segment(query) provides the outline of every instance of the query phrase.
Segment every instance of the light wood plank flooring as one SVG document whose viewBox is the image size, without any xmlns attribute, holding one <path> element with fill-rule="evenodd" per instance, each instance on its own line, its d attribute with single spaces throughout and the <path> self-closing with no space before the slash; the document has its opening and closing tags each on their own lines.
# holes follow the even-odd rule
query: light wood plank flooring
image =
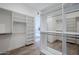
<svg viewBox="0 0 79 59">
<path fill-rule="evenodd" d="M 74 43 L 71 43 L 67 42 L 67 54 L 70 55 L 79 55 L 79 45 Z M 56 40 L 56 41 L 52 43 L 48 43 L 48 45 L 49 47 L 59 51 L 62 52 L 62 42 L 58 40 Z"/>
<path fill-rule="evenodd" d="M 10 51 L 10 55 L 40 55 L 40 37 L 38 37 L 37 39 L 36 37 L 34 44 L 33 44 L 26 46 L 20 48 L 12 51 Z"/>
<path fill-rule="evenodd" d="M 28 46 L 25 46 L 23 47 L 10 52 L 10 55 L 40 55 L 40 41 L 36 42 L 34 42 L 36 43 Z M 78 44 L 68 43 L 67 44 L 67 54 L 70 55 L 78 55 L 79 53 L 79 45 Z M 48 45 L 48 46 L 52 48 L 62 52 L 62 42 L 58 40 L 56 41 L 55 42 L 50 44 L 49 42 Z"/>
</svg>

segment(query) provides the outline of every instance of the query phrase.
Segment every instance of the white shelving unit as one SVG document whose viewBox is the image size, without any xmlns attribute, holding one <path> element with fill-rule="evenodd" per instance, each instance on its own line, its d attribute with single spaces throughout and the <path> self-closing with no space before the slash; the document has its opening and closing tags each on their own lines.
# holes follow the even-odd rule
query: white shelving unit
<svg viewBox="0 0 79 59">
<path fill-rule="evenodd" d="M 22 15 L 18 13 L 13 13 L 12 15 L 13 21 L 12 19 L 13 23 L 13 32 L 11 33 L 25 33 L 26 35 L 26 16 L 24 15 Z"/>
<path fill-rule="evenodd" d="M 34 43 L 34 17 L 29 16 L 21 14 L 16 12 L 10 11 L 0 8 L 0 52 L 9 51 L 14 49 L 19 48 L 23 46 L 28 45 Z"/>
<path fill-rule="evenodd" d="M 27 39 L 29 40 L 26 41 L 26 45 L 28 45 L 32 43 L 34 43 L 34 38 L 35 40 L 34 36 L 35 38 L 34 33 L 34 27 L 35 29 L 34 24 L 34 18 L 32 17 L 28 17 L 27 20 L 27 31 L 26 29 L 27 35 Z"/>
<path fill-rule="evenodd" d="M 21 47 L 25 45 L 26 35 L 26 16 L 15 12 L 12 12 L 12 23 L 13 21 L 12 26 L 12 36 L 10 42 L 10 49 L 9 47 L 10 50 Z M 14 45 L 14 43 L 15 43 L 15 44 Z"/>
<path fill-rule="evenodd" d="M 12 31 L 12 19 L 11 21 L 12 17 L 12 12 L 11 11 L 0 8 L 0 52 L 3 52 L 8 51 L 10 39 Z"/>
<path fill-rule="evenodd" d="M 34 37 L 33 39 L 34 35 L 33 36 L 32 31 L 34 34 L 34 29 L 33 31 L 34 27 L 34 21 L 33 23 L 34 19 L 33 18 L 29 16 L 29 18 L 28 20 L 26 15 L 18 14 L 20 13 L 15 13 L 13 12 L 12 16 L 13 20 L 12 18 L 13 23 L 13 27 L 12 34 L 13 32 L 12 37 L 12 41 L 11 42 L 15 41 L 13 42 L 19 42 L 15 44 L 17 45 L 13 44 L 15 45 L 11 44 L 13 43 L 9 44 L 14 46 L 12 48 L 11 46 L 12 50 L 14 48 L 20 47 L 26 45 L 28 45 L 34 43 Z M 30 20 L 29 21 L 29 22 L 26 21 Z M 27 35 L 28 34 L 30 35 Z M 29 37 L 30 37 L 30 38 L 29 39 Z M 13 39 L 14 39 L 14 40 L 13 41 Z"/>
<path fill-rule="evenodd" d="M 12 19 L 11 15 L 13 14 L 10 13 L 12 12 L 4 9 L 1 9 L 0 7 L 0 33 L 11 33 L 12 27 L 11 29 L 12 24 L 11 24 L 12 22 L 11 17 Z M 5 19 L 6 19 L 6 20 L 5 21 Z"/>
</svg>

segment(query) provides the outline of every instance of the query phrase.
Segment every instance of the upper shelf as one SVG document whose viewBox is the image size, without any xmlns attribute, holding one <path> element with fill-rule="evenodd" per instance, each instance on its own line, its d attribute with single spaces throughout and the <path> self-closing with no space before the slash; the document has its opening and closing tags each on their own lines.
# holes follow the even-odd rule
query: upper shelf
<svg viewBox="0 0 79 59">
<path fill-rule="evenodd" d="M 75 35 L 79 35 L 79 33 L 77 32 L 64 32 L 52 31 L 41 31 L 41 33 L 49 33 L 53 34 L 51 33 L 63 34 Z"/>
<path fill-rule="evenodd" d="M 24 15 L 19 13 L 13 12 L 12 14 L 13 18 L 25 19 L 26 19 L 26 15 Z"/>
<path fill-rule="evenodd" d="M 17 20 L 13 20 L 13 22 L 24 23 L 26 24 L 26 22 L 24 21 Z"/>
<path fill-rule="evenodd" d="M 26 23 L 26 16 L 25 15 L 14 12 L 13 11 L 12 16 L 13 22 L 24 23 Z"/>
</svg>

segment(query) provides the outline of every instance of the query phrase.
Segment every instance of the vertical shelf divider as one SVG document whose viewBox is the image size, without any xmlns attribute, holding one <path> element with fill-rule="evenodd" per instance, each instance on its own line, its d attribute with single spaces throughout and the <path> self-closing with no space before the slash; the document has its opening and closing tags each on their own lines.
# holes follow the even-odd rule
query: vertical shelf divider
<svg viewBox="0 0 79 59">
<path fill-rule="evenodd" d="M 64 4 L 62 2 L 62 29 L 63 27 L 62 31 L 63 29 L 62 38 L 62 54 L 66 55 L 67 53 L 67 48 L 66 41 L 67 39 L 65 34 L 63 33 L 66 32 L 66 21 L 64 11 Z"/>
</svg>

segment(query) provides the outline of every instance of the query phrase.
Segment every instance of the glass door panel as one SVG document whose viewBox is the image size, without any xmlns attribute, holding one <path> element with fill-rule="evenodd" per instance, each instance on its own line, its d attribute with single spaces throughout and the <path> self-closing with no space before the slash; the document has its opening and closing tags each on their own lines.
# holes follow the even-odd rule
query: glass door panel
<svg viewBox="0 0 79 59">
<path fill-rule="evenodd" d="M 79 54 L 79 33 L 78 35 L 79 31 L 79 4 L 77 3 L 66 3 L 68 4 L 64 4 L 64 12 L 66 23 L 66 33 L 67 31 L 66 36 L 66 40 L 67 50 L 67 54 L 71 55 L 75 55 Z"/>
<path fill-rule="evenodd" d="M 55 6 L 53 10 L 52 10 L 50 14 L 48 14 L 47 19 L 47 43 L 48 51 L 49 49 L 52 50 L 52 53 L 57 52 L 58 54 L 62 53 L 62 4 L 58 4 L 56 7 Z"/>
</svg>

